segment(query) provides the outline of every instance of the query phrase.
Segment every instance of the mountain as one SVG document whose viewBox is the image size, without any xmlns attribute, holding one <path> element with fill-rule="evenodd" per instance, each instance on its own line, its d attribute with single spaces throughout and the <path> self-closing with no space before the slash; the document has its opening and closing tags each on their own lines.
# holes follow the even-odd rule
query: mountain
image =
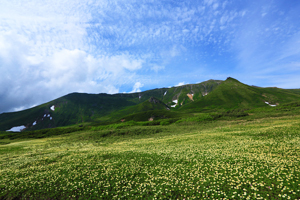
<svg viewBox="0 0 300 200">
<path fill-rule="evenodd" d="M 222 82 L 219 86 L 208 95 L 192 103 L 182 106 L 179 110 L 192 110 L 195 112 L 200 112 L 218 110 L 224 110 L 240 108 L 243 109 L 250 109 L 258 107 L 270 106 L 276 106 L 285 103 L 296 101 L 300 100 L 299 90 L 289 90 L 277 88 L 265 88 L 250 86 L 242 83 L 235 79 L 229 77 L 226 81 Z"/>
<path fill-rule="evenodd" d="M 4 131 L 19 126 L 25 126 L 27 130 L 36 130 L 46 128 L 50 128 L 90 122 L 104 123 L 121 118 L 123 114 L 126 115 L 149 110 L 153 110 L 153 107 L 149 106 L 146 102 L 152 97 L 162 102 L 171 109 L 175 106 L 173 101 L 177 100 L 179 105 L 184 105 L 200 98 L 204 95 L 210 92 L 218 86 L 223 81 L 215 80 L 211 80 L 196 84 L 191 84 L 177 87 L 154 89 L 138 93 L 124 94 L 116 94 L 112 95 L 106 94 L 96 94 L 72 93 L 49 102 L 29 109 L 17 112 L 5 113 L 0 114 L 0 131 Z M 187 94 L 193 95 L 193 100 L 190 99 Z M 159 107 L 164 108 L 161 103 Z M 158 110 L 156 107 L 154 110 Z"/>
<path fill-rule="evenodd" d="M 23 111 L 0 114 L 0 131 L 5 131 L 18 126 L 26 127 L 25 130 L 34 130 L 78 124 L 98 124 L 119 122 L 123 120 L 146 121 L 167 118 L 178 118 L 198 112 L 211 112 L 232 110 L 237 108 L 250 109 L 260 107 L 274 106 L 299 100 L 300 98 L 300 90 L 292 90 L 276 88 L 264 88 L 246 85 L 233 78 L 228 78 L 224 81 L 218 80 L 210 80 L 196 84 L 190 84 L 176 87 L 155 89 L 137 93 L 127 93 L 110 95 L 108 94 L 96 94 L 72 93 L 49 102 Z"/>
<path fill-rule="evenodd" d="M 143 112 L 151 110 L 170 110 L 170 107 L 160 100 L 154 97 L 150 97 L 149 99 L 139 104 L 132 106 L 130 106 L 126 108 L 119 111 L 113 112 L 110 116 L 113 118 L 119 118 L 120 116 L 124 116 L 141 112 Z"/>
<path fill-rule="evenodd" d="M 33 108 L 17 112 L 9 113 L 4 113 L 0 115 L 0 130 L 7 130 L 11 128 L 11 127 L 23 125 L 27 127 L 27 130 L 35 130 L 43 128 L 49 128 L 68 125 L 90 121 L 102 116 L 106 115 L 117 110 L 133 105 L 137 104 L 133 95 L 126 95 L 119 94 L 115 95 L 101 94 L 92 94 L 72 93 L 52 101 Z"/>
</svg>

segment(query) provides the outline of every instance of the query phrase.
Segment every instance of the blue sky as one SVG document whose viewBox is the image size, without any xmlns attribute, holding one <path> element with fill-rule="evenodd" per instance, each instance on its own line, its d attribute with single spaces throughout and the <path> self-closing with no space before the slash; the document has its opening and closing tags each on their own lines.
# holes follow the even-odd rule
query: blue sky
<svg viewBox="0 0 300 200">
<path fill-rule="evenodd" d="M 28 108 L 54 99 L 72 92 L 105 93 L 137 92 L 155 88 L 166 87 L 190 83 L 196 83 L 211 79 L 225 80 L 229 75 L 247 84 L 265 87 L 274 86 L 285 88 L 300 88 L 300 14 L 300 1 L 296 0 L 253 0 L 249 1 L 241 0 L 223 1 L 217 0 L 191 1 L 161 0 L 117 0 L 113 1 L 103 0 L 53 0 L 49 1 L 27 0 L 1 0 L 0 5 L 0 113 Z"/>
</svg>

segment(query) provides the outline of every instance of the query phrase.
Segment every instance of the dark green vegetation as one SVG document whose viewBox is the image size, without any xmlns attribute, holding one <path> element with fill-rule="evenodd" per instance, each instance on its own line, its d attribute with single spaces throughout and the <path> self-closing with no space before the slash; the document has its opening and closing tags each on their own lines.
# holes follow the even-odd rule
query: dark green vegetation
<svg viewBox="0 0 300 200">
<path fill-rule="evenodd" d="M 269 106 L 264 102 L 267 102 L 272 105 L 279 105 L 285 103 L 294 101 L 298 101 L 300 96 L 297 92 L 299 90 L 287 90 L 276 88 L 262 88 L 250 86 L 241 83 L 235 79 L 229 78 L 221 84 L 214 90 L 208 95 L 196 102 L 182 106 L 180 109 L 185 110 L 203 111 L 210 112 L 213 110 L 243 109 L 250 109 L 260 107 L 265 107 Z"/>
<path fill-rule="evenodd" d="M 142 121 L 168 119 L 176 119 L 190 117 L 195 113 L 204 112 L 208 113 L 217 112 L 230 112 L 234 109 L 238 109 L 249 110 L 255 108 L 261 108 L 270 107 L 264 102 L 268 102 L 271 105 L 278 105 L 300 100 L 300 90 L 287 90 L 276 88 L 263 88 L 250 86 L 243 84 L 233 78 L 229 78 L 225 81 L 210 80 L 197 84 L 193 84 L 177 87 L 156 89 L 138 93 L 128 94 L 117 94 L 113 95 L 103 94 L 89 94 L 73 93 L 33 108 L 18 112 L 0 114 L 0 131 L 4 131 L 16 126 L 26 125 L 25 131 L 39 130 L 39 129 L 59 127 L 77 124 L 88 125 L 99 125 L 115 123 L 122 121 Z M 50 109 L 53 105 L 55 110 Z"/>
<path fill-rule="evenodd" d="M 245 85 L 231 78 L 223 82 L 209 81 L 196 85 L 190 85 L 174 88 L 149 90 L 143 93 L 110 95 L 71 94 L 43 105 L 28 110 L 15 113 L 6 113 L 1 115 L 1 127 L 23 120 L 30 125 L 25 131 L 17 133 L 0 131 L 0 199 L 177 199 L 300 199 L 300 90 L 286 90 L 275 88 L 262 88 Z M 179 100 L 175 108 L 171 107 L 175 99 Z M 49 108 L 55 104 L 55 112 Z M 54 119 L 43 116 L 50 114 Z M 194 94 L 191 99 L 186 94 Z M 32 127 L 33 120 L 38 122 Z M 54 128 L 44 128 L 48 127 L 63 126 Z"/>
<path fill-rule="evenodd" d="M 251 110 L 237 109 L 216 113 L 195 113 L 191 116 L 179 119 L 161 119 L 154 121 L 129 121 L 121 123 L 93 126 L 74 126 L 13 133 L 1 132 L 0 137 L 0 199 L 156 199 L 276 199 L 300 199 L 300 102 L 295 102 L 273 107 L 256 108 Z"/>
<path fill-rule="evenodd" d="M 72 93 L 52 101 L 33 108 L 18 112 L 0 114 L 0 131 L 4 131 L 16 126 L 26 125 L 26 131 L 33 130 L 38 130 L 44 128 L 50 128 L 75 124 L 88 123 L 95 123 L 99 124 L 112 123 L 119 121 L 125 116 L 152 110 L 166 110 L 173 104 L 172 100 L 178 99 L 180 103 L 187 103 L 192 101 L 187 97 L 187 93 L 193 93 L 195 100 L 199 99 L 206 93 L 210 92 L 219 85 L 222 81 L 211 80 L 198 84 L 188 85 L 177 87 L 156 89 L 138 93 L 126 94 L 117 94 L 113 95 L 103 94 L 94 94 Z M 149 103 L 150 97 L 154 97 L 158 102 L 153 101 Z M 55 106 L 55 111 L 51 110 L 51 106 Z M 146 118 L 146 120 L 151 117 L 152 113 L 151 113 Z M 52 118 L 52 121 L 48 116 L 49 114 Z M 36 120 L 37 124 L 33 125 Z"/>
</svg>

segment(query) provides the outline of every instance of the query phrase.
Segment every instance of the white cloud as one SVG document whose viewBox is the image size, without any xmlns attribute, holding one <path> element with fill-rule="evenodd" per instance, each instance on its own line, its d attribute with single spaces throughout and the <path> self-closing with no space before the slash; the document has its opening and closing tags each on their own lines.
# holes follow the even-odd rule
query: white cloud
<svg viewBox="0 0 300 200">
<path fill-rule="evenodd" d="M 34 54 L 37 52 L 41 55 L 48 55 L 53 53 L 58 49 L 73 49 L 77 46 L 87 48 L 84 41 L 86 34 L 87 23 L 91 18 L 86 6 L 78 1 L 61 1 L 57 2 L 53 1 L 34 1 L 32 0 L 16 2 L 3 0 L 1 3 L 0 14 L 0 34 L 7 33 L 16 33 L 23 37 L 22 41 L 31 46 L 31 53 Z"/>
<path fill-rule="evenodd" d="M 156 73 L 161 70 L 165 69 L 165 66 L 155 65 L 154 64 L 151 68 L 151 70 L 155 71 Z"/>
<path fill-rule="evenodd" d="M 131 73 L 141 68 L 143 61 L 140 59 L 136 59 L 128 54 L 122 54 L 114 56 L 102 56 L 96 57 L 91 55 L 84 51 L 76 49 L 72 50 L 64 49 L 46 57 L 40 57 L 39 55 L 33 56 L 29 54 L 30 46 L 22 45 L 22 41 L 10 40 L 11 37 L 4 38 L 0 36 L 0 41 L 6 42 L 0 48 L 0 65 L 5 67 L 0 67 L 0 89 L 1 103 L 0 110 L 8 109 L 13 110 L 29 107 L 34 104 L 39 104 L 53 99 L 71 92 L 80 92 L 97 93 L 101 92 L 110 93 L 115 93 L 119 92 L 118 87 L 123 84 L 128 84 L 132 83 L 131 78 L 136 75 Z M 136 91 L 143 86 L 137 85 Z"/>
<path fill-rule="evenodd" d="M 213 0 L 204 0 L 204 3 L 208 5 L 208 6 L 212 5 L 215 1 Z"/>
<path fill-rule="evenodd" d="M 1 1 L 0 12 L 0 94 L 1 99 L 0 108 L 0 112 L 18 110 L 48 101 L 71 92 L 82 92 L 97 93 L 101 92 L 110 93 L 115 93 L 119 92 L 119 87 L 124 84 L 130 85 L 136 75 L 135 71 L 142 68 L 144 60 L 127 52 L 111 52 L 100 49 L 105 46 L 107 41 L 102 39 L 97 39 L 97 48 L 88 35 L 89 28 L 94 28 L 103 25 L 92 25 L 89 23 L 92 19 L 92 13 L 94 8 L 102 8 L 97 10 L 98 14 L 109 7 L 104 1 L 98 2 L 91 1 L 89 4 L 81 1 L 39 1 L 29 0 L 17 4 L 11 1 Z M 95 35 L 94 39 L 101 35 L 94 31 Z"/>
<path fill-rule="evenodd" d="M 214 69 L 214 73 L 223 73 L 229 65 L 247 73 L 251 70 L 266 74 L 279 71 L 288 66 L 296 72 L 299 68 L 297 63 L 299 59 L 299 24 L 296 20 L 298 7 L 291 8 L 289 12 L 273 6 L 274 2 L 264 8 L 262 3 L 247 3 L 242 5 L 231 1 L 206 0 L 201 2 L 196 1 L 167 3 L 163 1 L 130 1 L 120 0 L 116 1 L 96 0 L 83 1 L 77 0 L 69 1 L 47 0 L 43 1 L 31 0 L 21 1 L 1 0 L 0 12 L 0 111 L 26 107 L 53 99 L 71 92 L 84 92 L 97 93 L 101 92 L 114 93 L 121 89 L 128 92 L 138 79 L 140 84 L 131 89 L 138 92 L 144 83 L 149 89 L 149 83 L 158 82 L 168 85 L 177 80 L 190 81 L 199 69 L 199 62 L 204 63 L 207 70 Z M 220 67 L 210 66 L 213 60 L 220 60 Z M 262 20 L 261 13 L 268 13 Z M 153 73 L 158 80 L 153 82 Z M 182 63 L 186 68 L 180 69 Z M 281 17 L 283 12 L 287 18 Z M 275 14 L 281 12 L 280 17 Z M 166 78 L 167 72 L 171 76 Z M 144 68 L 150 66 L 148 70 Z"/>
<path fill-rule="evenodd" d="M 145 85 L 139 82 L 136 82 L 133 87 L 132 91 L 130 93 L 142 92 L 141 91 L 141 89 L 139 89 Z"/>
<path fill-rule="evenodd" d="M 103 65 L 109 66 L 107 68 L 107 69 L 112 72 L 116 72 L 122 69 L 126 69 L 130 71 L 132 71 L 137 70 L 142 68 L 142 65 L 144 61 L 141 59 L 135 59 L 131 56 L 127 54 L 120 54 L 122 55 L 118 55 L 107 57 L 102 58 L 103 60 Z"/>
<path fill-rule="evenodd" d="M 185 82 L 181 82 L 176 85 L 174 86 L 176 87 L 180 86 L 185 85 Z"/>
<path fill-rule="evenodd" d="M 220 24 L 222 25 L 226 23 L 228 19 L 228 16 L 227 15 L 223 15 L 220 20 Z"/>
<path fill-rule="evenodd" d="M 213 5 L 213 9 L 216 10 L 218 8 L 219 4 L 218 3 L 214 3 Z"/>
<path fill-rule="evenodd" d="M 239 12 L 240 16 L 243 16 L 241 17 L 245 16 L 246 12 L 245 9 L 244 11 L 241 11 Z"/>
</svg>

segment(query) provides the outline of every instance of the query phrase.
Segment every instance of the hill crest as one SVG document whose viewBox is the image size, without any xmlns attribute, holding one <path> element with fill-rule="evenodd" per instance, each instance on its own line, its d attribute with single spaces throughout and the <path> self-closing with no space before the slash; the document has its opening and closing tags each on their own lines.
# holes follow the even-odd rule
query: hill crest
<svg viewBox="0 0 300 200">
<path fill-rule="evenodd" d="M 17 112 L 7 113 L 0 114 L 0 131 L 5 131 L 18 126 L 26 126 L 25 130 L 34 130 L 78 124 L 99 123 L 106 123 L 115 122 L 129 115 L 142 116 L 142 113 L 154 114 L 159 111 L 163 114 L 157 116 L 163 116 L 172 117 L 172 115 L 179 116 L 184 113 L 203 112 L 212 112 L 218 110 L 225 110 L 237 108 L 244 108 L 244 109 L 274 105 L 291 102 L 300 98 L 300 92 L 297 90 L 287 90 L 276 88 L 264 88 L 254 87 L 244 84 L 233 78 L 229 77 L 225 81 L 217 80 L 210 80 L 195 84 L 190 84 L 168 88 L 161 88 L 134 93 L 105 94 L 105 93 L 96 94 L 76 93 L 71 93 L 54 100 L 29 109 Z M 176 112 L 177 114 L 169 115 Z"/>
</svg>

